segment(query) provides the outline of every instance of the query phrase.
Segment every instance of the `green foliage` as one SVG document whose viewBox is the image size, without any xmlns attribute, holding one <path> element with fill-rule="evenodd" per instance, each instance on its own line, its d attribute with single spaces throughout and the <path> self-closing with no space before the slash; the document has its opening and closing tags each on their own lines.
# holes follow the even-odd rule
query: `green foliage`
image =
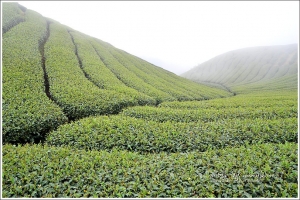
<svg viewBox="0 0 300 200">
<path fill-rule="evenodd" d="M 48 99 L 44 91 L 44 83 L 43 72 L 41 62 L 41 55 L 39 51 L 39 47 L 40 43 L 44 38 L 46 34 L 46 21 L 42 16 L 32 11 L 28 10 L 26 13 L 26 21 L 16 26 L 8 32 L 4 34 L 2 39 L 3 45 L 2 59 L 3 63 L 2 68 L 3 75 L 2 106 L 2 128 L 3 142 L 31 142 L 42 139 L 44 134 L 49 131 L 54 129 L 59 125 L 64 123 L 68 120 L 63 114 L 60 108 Z"/>
<path fill-rule="evenodd" d="M 258 119 L 256 118 L 265 119 L 280 119 L 293 117 L 297 117 L 298 113 L 297 107 L 296 105 L 291 107 L 267 107 L 258 107 L 254 108 L 252 107 L 247 108 L 239 107 L 235 108 L 235 107 L 229 109 L 225 108 L 215 109 L 211 108 L 195 110 L 187 109 L 173 109 L 161 107 L 160 108 L 148 106 L 140 107 L 142 106 L 133 107 L 125 109 L 122 113 L 123 115 L 137 118 L 141 118 L 145 120 L 151 120 L 159 122 L 171 121 L 178 122 L 203 122 L 216 121 L 224 119 L 231 119 L 235 118 L 240 119 Z"/>
<path fill-rule="evenodd" d="M 186 79 L 179 77 L 174 74 L 163 69 L 155 66 L 141 59 L 131 55 L 121 50 L 115 50 L 123 56 L 139 69 L 138 71 L 142 71 L 147 74 L 147 79 L 144 78 L 148 83 L 161 90 L 165 92 L 169 93 L 181 101 L 188 100 L 200 100 L 221 97 L 230 96 L 231 94 L 223 90 L 218 89 L 198 84 Z M 149 81 L 153 78 L 157 80 L 152 82 Z M 133 67 L 131 66 L 130 70 L 134 71 Z M 110 46 L 107 43 L 106 46 Z"/>
<path fill-rule="evenodd" d="M 137 91 L 132 88 L 128 87 L 113 74 L 103 63 L 97 54 L 95 50 L 88 39 L 88 37 L 72 31 L 70 33 L 73 37 L 77 48 L 79 57 L 82 63 L 82 67 L 88 78 L 91 81 L 100 88 L 110 90 L 124 94 L 133 98 L 127 105 L 136 105 L 153 104 L 154 102 L 153 98 Z"/>
<path fill-rule="evenodd" d="M 175 100 L 175 98 L 170 95 L 170 87 L 168 87 L 160 83 L 159 84 L 159 79 L 153 77 L 148 75 L 144 72 L 138 68 L 134 66 L 126 56 L 124 56 L 120 53 L 119 53 L 117 49 L 105 43 L 98 40 L 98 42 L 102 44 L 111 55 L 123 66 L 130 72 L 132 76 L 136 76 L 148 85 L 151 87 L 147 87 L 150 89 L 151 93 L 150 95 L 155 97 L 156 98 L 158 102 Z M 157 89 L 153 90 L 153 87 Z"/>
<path fill-rule="evenodd" d="M 3 12 L 2 19 L 2 34 L 6 33 L 9 30 L 13 27 L 20 23 L 25 21 L 25 11 L 22 11 L 23 8 L 17 3 L 15 2 L 6 2 L 2 3 L 2 14 Z"/>
<path fill-rule="evenodd" d="M 108 44 L 99 40 L 95 40 L 97 44 L 101 44 L 102 53 L 98 52 L 103 58 L 105 64 L 105 59 L 112 58 L 108 61 L 107 65 L 114 60 L 118 60 L 111 68 L 108 66 L 116 75 L 120 79 L 126 84 L 132 84 L 130 80 L 142 81 L 137 85 L 131 87 L 140 87 L 140 85 L 146 85 L 143 89 L 141 88 L 136 90 L 145 92 L 145 88 L 149 88 L 147 92 L 151 92 L 151 87 L 157 88 L 159 90 L 172 96 L 178 100 L 182 101 L 185 100 L 199 100 L 207 98 L 220 97 L 223 91 L 218 89 L 214 89 L 206 86 L 197 84 L 193 82 L 182 78 L 175 75 L 171 77 L 168 77 L 171 73 L 154 66 L 142 60 L 136 60 L 135 57 L 120 50 L 119 50 Z M 99 45 L 98 47 L 97 51 L 101 50 Z M 227 92 L 225 96 L 229 96 L 229 93 Z M 156 92 L 155 97 L 160 93 Z M 162 97 L 159 97 L 159 102 Z M 190 87 L 184 87 L 188 85 Z"/>
<path fill-rule="evenodd" d="M 96 40 L 97 41 L 91 42 L 102 61 L 106 66 L 109 69 L 113 72 L 116 77 L 129 87 L 136 89 L 138 91 L 154 98 L 159 102 L 163 100 L 173 99 L 168 95 L 145 82 L 135 74 L 134 73 L 130 71 L 119 62 L 115 58 L 109 51 L 109 50 L 104 47 L 100 41 Z"/>
<path fill-rule="evenodd" d="M 223 86 L 227 91 L 198 84 L 185 79 L 116 48 L 109 44 L 80 33 L 53 20 L 48 19 L 15 3 L 4 3 L 2 27 L 8 30 L 2 37 L 3 51 L 2 135 L 3 141 L 2 162 L 2 197 L 176 197 L 254 197 L 298 197 L 298 191 L 298 104 L 297 86 L 293 83 L 298 81 L 297 77 L 296 54 L 290 56 L 289 62 L 283 63 L 281 57 L 276 65 L 290 64 L 292 68 L 273 70 L 265 76 L 276 77 L 272 80 L 255 83 L 263 75 L 244 77 L 251 71 L 250 67 L 239 79 L 249 81 L 249 85 L 234 85 L 238 95 L 233 97 L 229 89 Z M 17 146 L 6 143 L 21 143 L 38 142 L 48 132 L 44 145 L 28 144 Z M 255 70 L 266 72 L 267 68 L 256 65 Z M 67 118 L 64 113 L 72 120 L 81 119 L 67 124 Z M 227 77 L 224 72 L 219 81 Z M 107 115 L 119 113 L 124 108 L 120 115 Z M 277 77 L 285 72 L 286 76 Z"/>
<path fill-rule="evenodd" d="M 282 91 L 287 91 L 294 92 L 294 93 L 298 91 L 298 81 L 297 64 L 295 64 L 296 70 L 295 74 L 283 76 L 284 77 L 273 78 L 273 79 L 260 82 L 256 82 L 232 87 L 234 91 L 238 94 L 248 93 L 249 94 L 257 92 L 261 92 L 266 93 L 270 91 L 274 94 L 278 93 L 282 93 Z"/>
<path fill-rule="evenodd" d="M 132 104 L 133 99 L 130 96 L 112 91 L 101 89 L 95 85 L 85 77 L 83 72 L 80 67 L 78 60 L 75 54 L 75 47 L 69 34 L 65 26 L 55 23 L 50 23 L 50 36 L 45 46 L 46 67 L 49 79 L 50 87 L 50 92 L 55 100 L 69 117 L 73 119 L 77 119 L 93 115 L 97 115 L 113 113 L 117 113 L 124 107 Z"/>
<path fill-rule="evenodd" d="M 267 92 L 261 93 L 261 92 L 239 95 L 230 98 L 214 99 L 207 101 L 199 101 L 179 102 L 173 101 L 175 102 L 164 102 L 159 105 L 159 107 L 169 108 L 176 109 L 189 109 L 193 110 L 198 109 L 221 109 L 244 108 L 258 108 L 258 109 L 263 107 L 268 108 L 273 108 L 275 109 L 279 107 L 290 107 L 297 108 L 297 101 L 298 97 L 296 92 L 282 91 L 277 92 Z"/>
<path fill-rule="evenodd" d="M 286 143 L 284 144 L 269 144 L 249 145 L 236 148 L 229 148 L 201 153 L 196 152 L 167 154 L 166 153 L 142 155 L 125 151 L 91 151 L 75 150 L 69 147 L 59 148 L 47 146 L 35 145 L 14 146 L 8 145 L 3 145 L 2 194 L 4 198 L 13 197 L 97 197 L 191 197 L 223 197 L 227 198 L 232 197 L 298 197 L 298 190 L 297 154 L 298 148 L 296 143 Z"/>
<path fill-rule="evenodd" d="M 231 51 L 217 56 L 182 74 L 183 77 L 199 82 L 204 83 L 206 82 L 225 85 L 238 94 L 255 91 L 268 91 L 291 90 L 289 89 L 297 90 L 298 58 L 298 53 L 297 44 L 290 44 L 288 45 L 269 46 L 261 47 L 252 47 Z"/>
<path fill-rule="evenodd" d="M 144 153 L 173 152 L 206 151 L 210 149 L 218 149 L 228 147 L 233 147 L 247 144 L 266 143 L 271 143 L 297 142 L 298 138 L 297 133 L 297 118 L 271 120 L 261 119 L 249 119 L 241 120 L 237 119 L 229 120 L 221 120 L 216 122 L 204 123 L 199 122 L 191 123 L 178 123 L 170 122 L 160 123 L 127 117 L 117 116 L 105 116 L 101 117 L 86 118 L 66 125 L 61 126 L 55 131 L 50 133 L 46 140 L 46 144 L 57 146 L 69 146 L 75 148 L 89 150 L 109 150 L 115 148 L 121 150 L 126 150 Z"/>
</svg>

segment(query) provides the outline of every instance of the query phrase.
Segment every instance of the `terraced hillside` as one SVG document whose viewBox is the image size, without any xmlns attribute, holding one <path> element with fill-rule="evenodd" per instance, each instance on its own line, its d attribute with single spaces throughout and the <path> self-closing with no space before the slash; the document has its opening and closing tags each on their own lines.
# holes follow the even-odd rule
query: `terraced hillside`
<svg viewBox="0 0 300 200">
<path fill-rule="evenodd" d="M 34 144 L 18 145 L 4 144 L 3 149 L 3 189 L 2 193 L 4 197 L 117 197 L 202 197 L 298 197 L 298 159 L 297 92 L 283 92 L 277 93 L 255 93 L 227 98 L 204 101 L 176 102 L 164 102 L 158 107 L 141 106 L 128 108 L 118 115 L 108 116 L 89 117 L 61 126 L 56 130 L 49 133 L 44 144 Z"/>
<path fill-rule="evenodd" d="M 153 197 L 165 198 L 248 197 L 298 197 L 298 105 L 297 86 L 283 83 L 298 79 L 294 74 L 271 79 L 269 83 L 255 82 L 247 93 L 235 95 L 225 87 L 207 86 L 190 81 L 158 67 L 100 40 L 81 33 L 20 5 L 16 3 L 3 3 L 2 64 L 2 197 L 7 198 L 33 197 L 38 198 L 120 197 L 133 198 Z"/>
<path fill-rule="evenodd" d="M 54 129 L 59 125 L 74 120 L 94 115 L 115 114 L 128 106 L 143 105 L 157 105 L 164 101 L 200 100 L 213 98 L 231 96 L 229 92 L 197 84 L 182 78 L 116 48 L 109 44 L 79 32 L 50 19 L 46 19 L 41 15 L 29 9 L 25 9 L 16 3 L 3 3 L 3 10 L 3 65 L 3 124 L 2 129 L 4 142 L 22 142 L 35 141 L 41 139 L 42 135 Z"/>
<path fill-rule="evenodd" d="M 288 89 L 297 87 L 298 61 L 298 44 L 292 44 L 290 45 L 268 46 L 247 48 L 231 51 L 215 57 L 184 73 L 181 76 L 200 83 L 218 86 L 221 88 L 225 88 L 230 89 L 238 93 L 251 90 L 264 89 L 262 90 L 275 89 L 279 86 L 279 90 L 284 88 Z M 278 83 L 275 86 L 274 83 Z"/>
</svg>

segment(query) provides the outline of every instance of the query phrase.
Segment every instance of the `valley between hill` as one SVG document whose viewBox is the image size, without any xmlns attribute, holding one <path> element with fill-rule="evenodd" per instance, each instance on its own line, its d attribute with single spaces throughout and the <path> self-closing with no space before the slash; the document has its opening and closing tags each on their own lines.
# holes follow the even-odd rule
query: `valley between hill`
<svg viewBox="0 0 300 200">
<path fill-rule="evenodd" d="M 203 64 L 203 68 L 186 73 L 187 78 L 183 78 L 139 58 L 96 38 L 91 37 L 59 23 L 17 3 L 4 2 L 2 10 L 2 191 L 2 198 L 17 198 L 24 197 L 45 198 L 76 197 L 110 198 L 159 197 L 163 198 L 250 197 L 298 197 L 298 111 L 297 58 L 298 54 L 293 45 L 272 51 L 267 59 L 263 58 L 264 51 L 255 50 L 259 59 L 245 52 L 241 56 L 232 52 L 228 55 L 220 55 L 215 66 L 213 60 Z M 270 64 L 260 65 L 265 59 L 267 64 L 274 57 L 274 67 Z"/>
</svg>

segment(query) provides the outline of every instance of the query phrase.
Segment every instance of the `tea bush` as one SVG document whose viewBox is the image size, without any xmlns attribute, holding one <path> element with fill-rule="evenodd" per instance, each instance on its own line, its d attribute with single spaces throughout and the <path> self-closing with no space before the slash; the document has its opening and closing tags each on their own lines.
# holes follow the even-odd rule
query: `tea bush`
<svg viewBox="0 0 300 200">
<path fill-rule="evenodd" d="M 272 108 L 284 107 L 288 108 L 289 107 L 297 107 L 297 93 L 288 91 L 286 92 L 282 91 L 277 93 L 271 92 L 266 92 L 258 94 L 253 93 L 240 95 L 228 98 L 222 98 L 212 99 L 208 101 L 198 101 L 180 102 L 176 101 L 172 102 L 164 102 L 159 105 L 159 107 L 164 107 L 176 109 L 220 109 L 224 108 L 228 109 L 235 108 L 260 108 L 264 107 L 269 108 L 274 107 Z"/>
<path fill-rule="evenodd" d="M 8 31 L 12 28 L 20 23 L 25 21 L 25 11 L 22 11 L 21 7 L 18 3 L 12 2 L 5 2 L 2 4 L 3 8 L 2 9 L 4 14 L 2 16 L 2 34 L 6 33 Z"/>
<path fill-rule="evenodd" d="M 158 102 L 166 101 L 170 101 L 177 100 L 169 94 L 171 88 L 159 82 L 160 80 L 151 76 L 148 75 L 144 72 L 138 68 L 133 65 L 128 58 L 127 58 L 118 52 L 117 49 L 103 42 L 101 42 L 101 43 L 114 58 L 123 66 L 130 71 L 130 73 L 134 74 L 143 81 L 149 85 L 157 89 L 156 93 L 154 94 L 153 94 L 156 98 Z"/>
<path fill-rule="evenodd" d="M 3 3 L 2 68 L 3 75 L 2 108 L 2 196 L 6 198 L 35 197 L 70 197 L 123 197 L 196 198 L 217 197 L 230 198 L 251 197 L 256 198 L 269 197 L 298 198 L 298 92 L 296 83 L 297 76 L 277 78 L 265 83 L 235 86 L 237 96 L 232 92 L 198 84 L 185 79 L 116 48 L 109 44 L 78 32 L 51 19 L 47 19 L 35 12 L 15 3 Z M 296 65 L 288 71 L 297 72 Z M 220 97 L 231 97 L 219 99 L 207 100 Z M 18 146 L 10 144 L 23 143 Z"/>
<path fill-rule="evenodd" d="M 57 23 L 50 23 L 50 36 L 45 46 L 46 67 L 49 79 L 51 95 L 64 111 L 70 119 L 77 119 L 93 115 L 99 115 L 119 112 L 124 106 L 132 105 L 132 97 L 113 91 L 101 89 L 95 85 L 85 77 L 83 72 L 80 67 L 75 52 L 75 47 L 69 34 L 66 27 Z"/>
<path fill-rule="evenodd" d="M 156 99 L 156 101 L 160 102 L 163 100 L 168 100 L 171 96 L 159 90 L 145 82 L 135 74 L 134 73 L 130 71 L 119 62 L 113 56 L 109 51 L 109 50 L 104 47 L 100 41 L 96 40 L 92 40 L 91 42 L 92 44 L 102 61 L 106 66 L 109 69 L 114 73 L 114 75 L 126 85 L 138 91 Z"/>
<path fill-rule="evenodd" d="M 103 63 L 97 54 L 95 50 L 88 39 L 87 40 L 88 36 L 82 35 L 77 32 L 72 31 L 70 33 L 74 39 L 74 42 L 78 50 L 78 55 L 82 63 L 82 68 L 88 77 L 89 80 L 99 87 L 103 89 L 112 90 L 123 94 L 132 97 L 132 101 L 127 104 L 131 106 L 136 105 L 153 104 L 154 99 L 132 88 L 128 87 L 113 74 Z"/>
<path fill-rule="evenodd" d="M 151 74 L 151 77 L 156 77 L 158 82 L 160 82 L 160 86 L 165 85 L 176 90 L 180 90 L 184 93 L 188 93 L 192 95 L 195 99 L 185 99 L 188 100 L 198 100 L 215 98 L 233 96 L 230 92 L 205 85 L 196 83 L 187 79 L 180 77 L 179 77 L 172 73 L 159 67 L 158 67 L 139 58 L 131 55 L 126 52 L 121 50 L 117 50 L 117 51 L 129 60 L 133 64 L 150 76 Z M 178 100 L 182 100 L 184 99 L 180 99 Z"/>
<path fill-rule="evenodd" d="M 222 120 L 217 122 L 203 123 L 199 122 L 191 123 L 178 123 L 170 122 L 160 123 L 127 117 L 117 116 L 104 116 L 100 117 L 87 118 L 68 124 L 61 126 L 55 131 L 51 132 L 46 139 L 46 144 L 57 146 L 69 146 L 75 148 L 89 150 L 109 150 L 115 148 L 121 150 L 126 150 L 144 153 L 173 152 L 206 151 L 210 149 L 216 149 L 239 146 L 247 144 L 297 142 L 298 138 L 297 134 L 297 118 L 270 120 L 261 119 L 231 120 Z"/>
<path fill-rule="evenodd" d="M 45 198 L 74 197 L 92 197 L 96 198 L 103 197 L 125 197 L 129 198 L 140 197 L 170 197 L 192 197 L 196 198 L 217 197 L 229 198 L 246 197 L 260 198 L 258 197 L 298 197 L 298 160 L 297 155 L 298 145 L 294 143 L 286 143 L 284 144 L 260 144 L 243 146 L 236 148 L 229 148 L 201 153 L 194 152 L 169 154 L 165 153 L 142 155 L 126 151 L 93 151 L 75 150 L 70 147 L 61 148 L 38 145 L 26 145 L 22 146 L 4 145 L 2 151 L 3 160 L 2 167 L 2 194 L 4 198 L 12 197 L 16 198 L 25 197 Z"/>
<path fill-rule="evenodd" d="M 138 118 L 146 120 L 151 120 L 159 122 L 171 121 L 178 122 L 203 122 L 216 121 L 224 119 L 258 119 L 256 118 L 265 119 L 277 119 L 290 118 L 297 117 L 298 113 L 297 105 L 290 107 L 259 107 L 255 108 L 251 107 L 247 108 L 240 107 L 227 109 L 229 108 L 211 109 L 200 109 L 196 110 L 186 109 L 172 109 L 164 107 L 139 106 L 128 108 L 122 111 L 122 115 Z"/>
<path fill-rule="evenodd" d="M 41 41 L 44 40 L 46 33 L 46 20 L 39 14 L 30 10 L 26 10 L 26 21 L 16 26 L 8 32 L 4 34 L 2 40 L 3 44 L 2 61 L 2 89 L 2 136 L 4 143 L 9 142 L 15 143 L 22 142 L 31 142 L 43 139 L 45 133 L 54 129 L 61 124 L 67 122 L 67 119 L 60 108 L 46 96 L 45 91 L 43 72 L 41 61 L 41 56 L 39 49 Z"/>
</svg>

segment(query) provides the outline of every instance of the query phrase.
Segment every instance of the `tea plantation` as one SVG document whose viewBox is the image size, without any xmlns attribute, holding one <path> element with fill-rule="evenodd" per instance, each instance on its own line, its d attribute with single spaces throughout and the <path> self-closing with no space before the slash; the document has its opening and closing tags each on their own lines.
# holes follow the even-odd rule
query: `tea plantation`
<svg viewBox="0 0 300 200">
<path fill-rule="evenodd" d="M 156 197 L 182 198 L 229 197 L 298 197 L 298 85 L 288 86 L 297 79 L 297 74 L 275 79 L 265 83 L 240 85 L 227 90 L 217 87 L 195 83 L 158 67 L 100 40 L 81 33 L 18 4 L 5 2 L 3 6 L 2 43 L 2 198 L 90 197 L 94 198 L 109 197 L 113 198 Z"/>
</svg>

